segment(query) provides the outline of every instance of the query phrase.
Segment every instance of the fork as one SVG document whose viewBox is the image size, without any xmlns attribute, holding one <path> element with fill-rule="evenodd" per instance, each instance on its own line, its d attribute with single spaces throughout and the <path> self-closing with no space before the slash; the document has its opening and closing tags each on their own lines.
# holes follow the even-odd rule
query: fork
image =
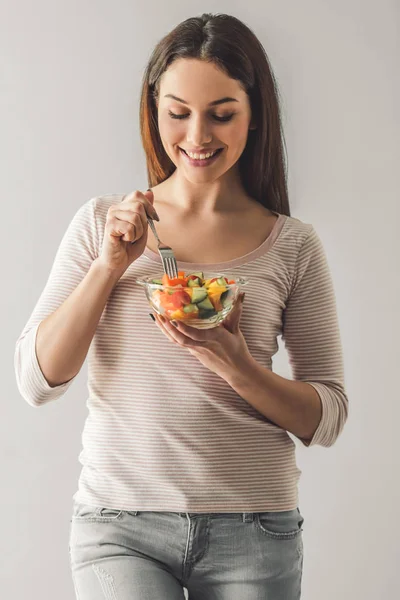
<svg viewBox="0 0 400 600">
<path fill-rule="evenodd" d="M 176 259 L 171 248 L 161 242 L 156 231 L 153 221 L 150 217 L 147 216 L 147 221 L 152 230 L 153 233 L 157 240 L 158 244 L 158 251 L 160 255 L 162 262 L 164 271 L 169 278 L 178 278 L 178 268 Z"/>
</svg>

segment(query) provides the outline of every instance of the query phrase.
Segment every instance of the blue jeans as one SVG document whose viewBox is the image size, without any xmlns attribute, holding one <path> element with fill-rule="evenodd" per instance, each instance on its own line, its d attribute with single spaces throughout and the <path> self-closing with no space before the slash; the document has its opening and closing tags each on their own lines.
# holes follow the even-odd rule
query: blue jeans
<svg viewBox="0 0 400 600">
<path fill-rule="evenodd" d="M 118 510 L 86 505 L 74 501 L 70 530 L 69 548 L 72 575 L 77 600 L 185 600 L 183 588 L 187 589 L 189 600 L 300 600 L 303 561 L 302 525 L 304 520 L 298 508 L 282 512 L 226 513 L 194 513 L 135 511 Z"/>
</svg>

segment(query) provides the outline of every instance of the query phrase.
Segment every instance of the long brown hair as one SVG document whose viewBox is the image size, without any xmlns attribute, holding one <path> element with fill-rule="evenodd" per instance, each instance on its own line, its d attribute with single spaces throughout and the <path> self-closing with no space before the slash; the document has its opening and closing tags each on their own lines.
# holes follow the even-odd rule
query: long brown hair
<svg viewBox="0 0 400 600">
<path fill-rule="evenodd" d="M 280 112 L 278 87 L 264 48 L 253 32 L 237 18 L 226 14 L 205 13 L 198 17 L 189 18 L 178 25 L 159 42 L 153 51 L 143 77 L 140 105 L 140 127 L 142 143 L 146 156 L 149 188 L 157 185 L 165 180 L 175 171 L 176 167 L 165 151 L 159 133 L 156 101 L 159 91 L 160 78 L 174 60 L 181 58 L 193 58 L 213 63 L 230 77 L 238 81 L 248 95 L 256 129 L 249 131 L 246 147 L 239 159 L 239 170 L 242 182 L 247 194 L 271 210 L 290 216 L 290 210 L 288 196 L 286 162 L 283 150 L 285 143 Z"/>
</svg>

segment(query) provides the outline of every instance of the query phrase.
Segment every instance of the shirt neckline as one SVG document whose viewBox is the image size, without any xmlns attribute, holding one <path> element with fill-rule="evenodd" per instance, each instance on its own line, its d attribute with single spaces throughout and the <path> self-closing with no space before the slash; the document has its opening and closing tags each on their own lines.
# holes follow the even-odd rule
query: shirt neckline
<svg viewBox="0 0 400 600">
<path fill-rule="evenodd" d="M 282 214 L 271 210 L 272 213 L 278 216 L 278 217 L 268 237 L 256 248 L 252 251 L 244 255 L 231 260 L 217 263 L 194 263 L 176 260 L 178 265 L 184 271 L 190 270 L 195 271 L 197 270 L 212 271 L 226 269 L 242 265 L 247 263 L 261 256 L 271 249 L 278 237 L 287 219 L 287 215 Z M 143 254 L 149 259 L 157 263 L 162 264 L 161 258 L 157 252 L 154 252 L 146 246 Z"/>
</svg>

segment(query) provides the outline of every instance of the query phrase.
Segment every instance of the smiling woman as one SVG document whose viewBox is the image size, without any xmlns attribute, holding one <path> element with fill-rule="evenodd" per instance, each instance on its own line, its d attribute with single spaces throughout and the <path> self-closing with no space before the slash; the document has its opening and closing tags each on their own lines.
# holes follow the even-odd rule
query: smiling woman
<svg viewBox="0 0 400 600">
<path fill-rule="evenodd" d="M 142 141 L 146 156 L 149 183 L 152 188 L 164 182 L 181 166 L 185 171 L 185 179 L 196 183 L 219 182 L 219 196 L 234 181 L 234 193 L 251 198 L 272 211 L 290 215 L 287 189 L 283 134 L 278 99 L 278 89 L 264 49 L 252 31 L 235 17 L 222 14 L 189 19 L 179 25 L 157 45 L 151 56 L 143 78 L 140 106 L 140 122 Z M 201 156 L 219 149 L 219 154 L 213 159 L 202 158 L 206 163 L 200 163 Z M 175 189 L 183 193 L 182 185 L 177 185 Z M 198 165 L 210 168 L 197 169 Z"/>
<path fill-rule="evenodd" d="M 232 193 L 241 191 L 243 197 L 240 201 L 242 206 L 246 203 L 244 190 L 236 183 L 239 179 L 239 160 L 246 146 L 250 129 L 255 126 L 251 122 L 251 109 L 248 95 L 239 82 L 231 78 L 213 62 L 191 58 L 179 58 L 172 63 L 160 78 L 155 100 L 157 110 L 158 130 L 163 147 L 171 161 L 177 168 L 177 172 L 169 183 L 182 189 L 188 185 L 182 181 L 203 185 L 210 182 L 219 182 L 215 188 L 223 186 Z M 166 92 L 179 89 L 179 96 Z M 220 193 L 220 203 L 225 195 Z M 210 204 L 206 197 L 204 204 Z M 205 81 L 209 82 L 207 86 L 203 86 Z M 180 96 L 185 96 L 185 101 Z"/>
<path fill-rule="evenodd" d="M 93 197 L 79 209 L 65 233 L 45 288 L 16 345 L 15 362 L 19 390 L 31 406 L 41 406 L 62 396 L 73 382 L 88 354 L 88 414 L 83 439 L 82 470 L 74 500 L 70 534 L 71 568 L 79 600 L 107 598 L 182 599 L 184 585 L 193 599 L 228 600 L 260 598 L 299 600 L 303 560 L 302 519 L 298 505 L 298 470 L 292 433 L 305 445 L 333 446 L 347 419 L 347 402 L 334 290 L 322 243 L 312 225 L 290 216 L 277 88 L 264 49 L 252 31 L 234 16 L 206 14 L 185 20 L 157 44 L 144 75 L 140 108 L 140 126 L 151 190 Z M 155 306 L 173 309 L 174 319 L 195 314 L 209 318 L 229 307 L 220 323 L 212 329 L 189 327 L 189 320 L 175 326 L 159 318 L 150 321 L 147 299 L 138 280 L 161 275 L 161 261 L 148 228 L 148 217 L 158 218 L 157 231 L 164 242 L 172 247 L 178 263 L 178 280 L 167 281 Z M 285 379 L 272 371 L 272 359 L 278 350 L 279 335 L 286 345 L 294 380 Z M 245 300 L 230 303 L 225 284 L 246 279 Z M 175 295 L 181 271 L 191 274 L 190 284 Z M 207 283 L 204 273 L 213 274 Z"/>
</svg>

